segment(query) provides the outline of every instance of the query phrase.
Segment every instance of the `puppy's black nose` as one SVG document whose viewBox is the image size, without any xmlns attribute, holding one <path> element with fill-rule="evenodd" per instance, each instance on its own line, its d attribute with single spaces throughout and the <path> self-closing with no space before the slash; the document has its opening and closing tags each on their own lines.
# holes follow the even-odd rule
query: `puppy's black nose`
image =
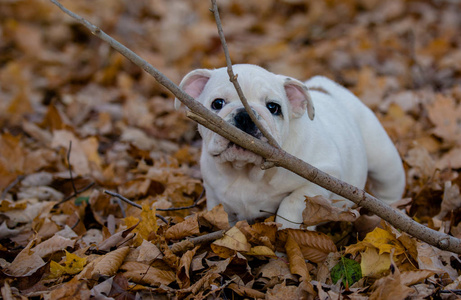
<svg viewBox="0 0 461 300">
<path fill-rule="evenodd" d="M 251 119 L 247 111 L 243 109 L 238 112 L 237 113 L 234 117 L 234 125 L 241 130 L 255 137 L 259 138 L 259 130 L 257 127 Z"/>
</svg>

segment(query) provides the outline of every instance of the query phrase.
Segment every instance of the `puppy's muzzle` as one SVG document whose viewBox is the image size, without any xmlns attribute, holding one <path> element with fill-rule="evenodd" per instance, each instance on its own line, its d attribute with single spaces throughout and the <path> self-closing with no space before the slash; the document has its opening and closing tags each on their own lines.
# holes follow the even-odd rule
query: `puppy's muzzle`
<svg viewBox="0 0 461 300">
<path fill-rule="evenodd" d="M 233 122 L 235 126 L 244 132 L 249 134 L 257 138 L 261 138 L 261 133 L 260 131 L 255 124 L 251 119 L 251 118 L 247 111 L 243 108 L 238 110 L 237 111 L 233 119 Z"/>
</svg>

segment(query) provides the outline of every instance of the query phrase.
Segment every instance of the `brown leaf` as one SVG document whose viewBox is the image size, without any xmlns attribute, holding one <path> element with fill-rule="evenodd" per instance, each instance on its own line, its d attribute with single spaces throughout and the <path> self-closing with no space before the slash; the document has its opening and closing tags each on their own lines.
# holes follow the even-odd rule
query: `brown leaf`
<svg viewBox="0 0 461 300">
<path fill-rule="evenodd" d="M 172 226 L 172 227 L 168 228 L 165 234 L 165 238 L 169 240 L 180 240 L 186 237 L 199 234 L 200 233 L 199 226 L 197 218 L 197 215 L 193 215 L 182 222 Z"/>
<path fill-rule="evenodd" d="M 276 257 L 276 255 L 271 248 L 264 246 L 254 246 L 256 247 L 252 247 L 249 252 L 245 253 L 247 255 L 257 256 Z"/>
<path fill-rule="evenodd" d="M 308 271 L 306 263 L 302 254 L 299 246 L 290 234 L 288 234 L 287 239 L 285 246 L 286 251 L 290 266 L 290 270 L 292 274 L 296 274 L 301 277 L 300 281 L 306 280 L 310 280 L 310 275 Z"/>
<path fill-rule="evenodd" d="M 457 184 L 453 184 L 453 186 L 451 181 L 446 181 L 444 185 L 444 192 L 440 212 L 437 216 L 433 217 L 442 220 L 446 215 L 446 214 L 451 212 L 460 207 L 461 207 L 461 198 L 460 189 L 458 185 Z"/>
<path fill-rule="evenodd" d="M 15 258 L 11 264 L 6 268 L 7 274 L 13 276 L 28 276 L 32 274 L 37 270 L 46 264 L 40 256 L 32 251 L 31 248 L 36 241 L 31 241 Z"/>
<path fill-rule="evenodd" d="M 210 211 L 206 211 L 198 215 L 200 224 L 204 226 L 211 227 L 214 231 L 218 230 L 227 229 L 229 228 L 228 215 L 224 210 L 223 206 L 224 205 L 220 204 L 211 209 Z"/>
<path fill-rule="evenodd" d="M 289 299 L 300 299 L 297 287 L 292 285 L 287 287 L 285 282 L 282 283 L 277 285 L 267 291 L 265 299 L 268 300 Z"/>
<path fill-rule="evenodd" d="M 153 262 L 154 260 L 163 258 L 163 255 L 156 245 L 148 241 L 144 240 L 143 239 L 142 245 L 138 247 L 139 251 L 139 254 L 137 258 L 137 261 L 143 263 L 149 264 Z"/>
<path fill-rule="evenodd" d="M 435 100 L 429 108 L 428 112 L 430 120 L 437 126 L 433 130 L 434 134 L 446 140 L 447 141 L 456 143 L 461 140 L 461 126 L 459 125 L 461 120 L 461 105 L 457 105 L 454 99 L 450 97 L 445 96 L 441 94 L 437 94 Z"/>
<path fill-rule="evenodd" d="M 458 276 L 457 271 L 450 265 L 451 257 L 457 256 L 452 253 L 447 251 L 443 251 L 428 244 L 418 242 L 417 248 L 418 254 L 418 265 L 421 270 L 427 270 L 432 271 L 439 274 L 447 273 L 452 280 L 455 280 Z"/>
<path fill-rule="evenodd" d="M 167 285 L 175 280 L 175 272 L 166 270 L 161 270 L 145 264 L 137 262 L 126 262 L 119 268 L 126 271 L 122 274 L 128 279 L 141 284 L 158 285 L 163 284 Z"/>
<path fill-rule="evenodd" d="M 434 275 L 435 275 L 435 273 L 431 271 L 427 270 L 417 270 L 413 271 L 409 271 L 403 272 L 401 274 L 401 280 L 402 284 L 409 286 L 413 285 L 422 281 Z"/>
<path fill-rule="evenodd" d="M 276 277 L 284 279 L 296 280 L 296 278 L 290 271 L 290 269 L 287 263 L 280 259 L 271 259 L 268 263 L 262 266 L 258 273 L 258 277 L 260 275 L 267 278 L 271 279 L 274 277 Z"/>
<path fill-rule="evenodd" d="M 58 235 L 54 235 L 54 236 L 47 240 L 41 243 L 32 249 L 35 253 L 36 254 L 43 258 L 44 257 L 55 252 L 64 250 L 68 247 L 74 247 L 76 240 L 72 240 Z"/>
<path fill-rule="evenodd" d="M 293 239 L 297 242 L 305 259 L 307 259 L 317 263 L 323 261 L 327 257 L 330 252 L 337 252 L 336 247 L 332 240 L 326 235 L 322 233 L 302 230 L 292 229 L 285 229 L 277 232 L 277 236 L 278 240 L 284 244 L 287 240 L 287 236 L 291 235 Z"/>
<path fill-rule="evenodd" d="M 100 276 L 113 276 L 119 269 L 128 253 L 130 252 L 130 248 L 126 246 L 113 251 L 108 253 L 95 265 L 91 275 L 92 278 L 96 278 Z"/>
<path fill-rule="evenodd" d="M 108 251 L 114 247 L 118 246 L 119 245 L 123 245 L 127 241 L 133 238 L 135 234 L 131 232 L 136 228 L 138 224 L 136 224 L 122 231 L 116 233 L 105 240 L 98 244 L 97 249 L 103 251 Z"/>
<path fill-rule="evenodd" d="M 51 147 L 56 149 L 63 148 L 68 152 L 70 142 L 72 142 L 70 159 L 70 163 L 73 171 L 80 175 L 90 175 L 91 171 L 88 158 L 85 153 L 84 149 L 83 144 L 71 131 L 65 130 L 55 130 L 53 133 L 53 138 L 52 142 Z"/>
<path fill-rule="evenodd" d="M 187 251 L 181 258 L 179 264 L 179 269 L 176 275 L 177 277 L 178 282 L 181 288 L 186 288 L 190 286 L 190 276 L 189 271 L 191 266 L 192 260 L 199 246 L 198 246 L 191 250 Z"/>
<path fill-rule="evenodd" d="M 19 137 L 16 137 L 8 133 L 3 133 L 5 134 L 0 135 L 0 189 L 2 190 L 16 178 L 20 174 L 24 171 L 24 165 L 25 151 Z"/>
<path fill-rule="evenodd" d="M 272 222 L 256 223 L 250 226 L 247 221 L 239 221 L 235 226 L 244 234 L 250 243 L 265 246 L 273 250 L 275 242 L 277 230 L 279 224 Z"/>
<path fill-rule="evenodd" d="M 320 195 L 319 196 L 311 197 L 306 196 L 305 200 L 306 206 L 302 213 L 303 219 L 303 223 L 302 225 L 304 228 L 309 226 L 316 225 L 323 222 L 330 221 L 337 221 L 354 222 L 358 218 L 359 214 L 356 210 L 344 210 L 340 208 L 332 206 L 330 200 Z"/>
<path fill-rule="evenodd" d="M 425 148 L 421 146 L 417 146 L 410 150 L 405 157 L 405 161 L 412 167 L 417 169 L 421 177 L 427 179 L 431 177 L 434 173 L 435 169 L 435 162 L 431 157 L 429 153 Z"/>
<path fill-rule="evenodd" d="M 240 296 L 248 297 L 253 298 L 265 298 L 265 293 L 263 293 L 254 289 L 247 287 L 235 284 L 236 283 L 230 283 L 227 287 L 232 290 Z"/>
</svg>

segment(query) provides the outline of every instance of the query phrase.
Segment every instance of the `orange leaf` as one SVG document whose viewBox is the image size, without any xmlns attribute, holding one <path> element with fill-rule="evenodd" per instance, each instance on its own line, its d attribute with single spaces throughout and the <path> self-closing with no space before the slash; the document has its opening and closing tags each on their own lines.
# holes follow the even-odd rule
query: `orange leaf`
<svg viewBox="0 0 461 300">
<path fill-rule="evenodd" d="M 277 232 L 278 241 L 279 240 L 284 244 L 287 240 L 287 236 L 291 235 L 293 239 L 297 242 L 304 257 L 304 258 L 312 261 L 317 263 L 323 261 L 327 257 L 330 252 L 335 252 L 337 251 L 336 247 L 331 238 L 324 234 L 319 232 L 308 231 L 295 229 L 285 229 Z"/>
<path fill-rule="evenodd" d="M 297 243 L 289 233 L 285 246 L 287 255 L 290 265 L 290 270 L 292 274 L 296 274 L 300 276 L 301 280 L 310 280 L 310 276 L 308 271 L 307 266 L 300 248 Z"/>
</svg>

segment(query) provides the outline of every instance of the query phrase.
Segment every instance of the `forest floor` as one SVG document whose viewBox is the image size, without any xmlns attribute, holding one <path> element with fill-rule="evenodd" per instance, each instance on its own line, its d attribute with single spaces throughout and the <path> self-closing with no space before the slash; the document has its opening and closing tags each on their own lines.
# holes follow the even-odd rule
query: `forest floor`
<svg viewBox="0 0 461 300">
<path fill-rule="evenodd" d="M 416 239 L 385 223 L 363 238 L 349 222 L 329 223 L 320 234 L 298 230 L 280 231 L 271 219 L 252 225 L 242 221 L 230 229 L 223 207 L 206 212 L 199 165 L 200 141 L 195 124 L 185 116 L 185 110 L 175 110 L 172 95 L 146 74 L 48 1 L 0 1 L 0 284 L 3 299 L 39 298 L 48 299 L 135 299 L 136 295 L 153 299 L 256 298 L 279 299 L 401 299 L 408 298 L 456 299 L 461 292 L 461 260 L 457 254 L 440 250 Z M 461 5 L 459 1 L 397 0 L 323 0 L 319 1 L 279 0 L 249 1 L 218 1 L 233 62 L 258 64 L 273 72 L 304 80 L 315 75 L 324 75 L 347 87 L 374 111 L 395 143 L 404 162 L 407 178 L 406 192 L 398 207 L 416 221 L 436 230 L 461 238 L 461 34 Z M 64 5 L 87 19 L 140 55 L 176 83 L 192 69 L 224 67 L 225 63 L 209 1 L 157 1 L 65 0 Z M 106 190 L 118 193 L 138 204 L 141 209 L 106 194 Z M 166 208 L 186 206 L 198 202 L 196 207 L 175 211 L 159 211 Z M 275 251 L 286 253 L 286 257 L 275 257 Z M 170 224 L 165 224 L 156 214 L 163 216 Z M 206 241 L 195 240 L 200 236 L 209 237 Z"/>
</svg>

